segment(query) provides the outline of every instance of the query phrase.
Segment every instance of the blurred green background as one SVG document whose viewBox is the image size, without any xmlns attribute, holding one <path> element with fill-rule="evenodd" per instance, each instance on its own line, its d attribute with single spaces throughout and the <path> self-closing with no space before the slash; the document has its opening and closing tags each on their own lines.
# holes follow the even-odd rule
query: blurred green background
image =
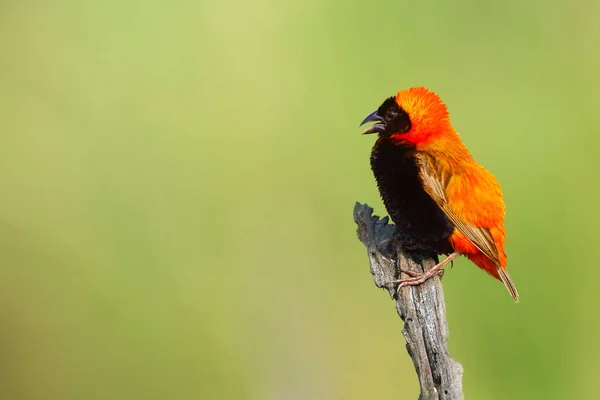
<svg viewBox="0 0 600 400">
<path fill-rule="evenodd" d="M 453 123 L 476 158 L 496 175 L 504 187 L 507 209 L 509 269 L 522 297 L 516 306 L 502 285 L 462 259 L 444 277 L 452 355 L 464 365 L 464 394 L 472 399 L 597 399 L 600 275 L 593 252 L 598 241 L 600 61 L 600 4 L 596 1 L 513 1 L 490 4 L 465 0 L 444 3 L 377 1 L 353 4 L 339 0 L 273 1 L 114 1 L 98 2 L 21 0 L 0 2 L 0 399 L 414 399 L 419 387 L 400 332 L 402 326 L 386 293 L 373 287 L 364 248 L 356 239 L 352 211 L 355 200 L 371 203 L 379 214 L 385 214 L 367 161 L 374 138 L 361 136 L 358 122 L 398 89 L 422 84 L 437 92 L 449 106 Z"/>
</svg>

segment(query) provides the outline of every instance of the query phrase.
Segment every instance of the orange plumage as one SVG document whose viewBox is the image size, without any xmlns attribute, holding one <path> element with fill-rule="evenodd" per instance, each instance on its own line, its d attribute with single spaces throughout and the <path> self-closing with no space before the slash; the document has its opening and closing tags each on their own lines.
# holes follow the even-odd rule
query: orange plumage
<svg viewBox="0 0 600 400">
<path fill-rule="evenodd" d="M 379 133 L 379 138 L 373 150 L 371 162 L 383 198 L 390 215 L 407 241 L 440 254 L 452 252 L 450 259 L 463 254 L 479 267 L 504 283 L 514 299 L 518 301 L 518 293 L 506 269 L 507 260 L 504 248 L 506 237 L 504 224 L 505 206 L 500 186 L 495 177 L 474 160 L 458 134 L 451 125 L 447 108 L 436 94 L 422 86 L 399 91 L 395 97 L 386 100 L 379 109 L 364 121 L 377 121 L 365 133 Z M 424 279 L 410 278 L 397 281 L 402 284 L 420 284 Z M 418 202 L 413 199 L 421 197 L 420 188 L 426 192 L 433 201 L 423 198 Z M 413 164 L 415 179 L 421 186 L 414 185 L 411 177 Z M 415 227 L 418 223 L 429 223 L 429 226 Z M 400 185 L 408 190 L 397 189 L 394 185 Z M 445 260 L 440 263 L 439 269 L 445 264 Z"/>
</svg>

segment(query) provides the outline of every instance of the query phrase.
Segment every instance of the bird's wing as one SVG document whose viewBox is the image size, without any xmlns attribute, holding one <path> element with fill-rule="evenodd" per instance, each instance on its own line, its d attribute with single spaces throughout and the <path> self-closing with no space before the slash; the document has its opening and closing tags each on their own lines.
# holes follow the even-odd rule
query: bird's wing
<svg viewBox="0 0 600 400">
<path fill-rule="evenodd" d="M 498 265 L 500 264 L 496 245 L 489 229 L 478 226 L 460 217 L 448 200 L 447 189 L 453 178 L 448 168 L 441 168 L 432 157 L 422 153 L 415 155 L 420 169 L 420 176 L 426 191 L 434 200 L 457 229 L 475 246 L 490 259 Z M 479 207 L 475 203 L 473 207 Z"/>
</svg>

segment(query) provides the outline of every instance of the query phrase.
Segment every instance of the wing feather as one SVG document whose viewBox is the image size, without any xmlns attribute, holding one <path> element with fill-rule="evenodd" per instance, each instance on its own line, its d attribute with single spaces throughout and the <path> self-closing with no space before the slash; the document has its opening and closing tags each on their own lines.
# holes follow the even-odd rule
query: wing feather
<svg viewBox="0 0 600 400">
<path fill-rule="evenodd" d="M 425 189 L 459 231 L 475 246 L 485 255 L 499 266 L 500 264 L 497 248 L 489 229 L 475 226 L 461 218 L 450 205 L 446 194 L 446 190 L 452 178 L 451 174 L 447 171 L 439 167 L 431 157 L 420 152 L 416 157 L 420 170 L 421 178 Z"/>
</svg>

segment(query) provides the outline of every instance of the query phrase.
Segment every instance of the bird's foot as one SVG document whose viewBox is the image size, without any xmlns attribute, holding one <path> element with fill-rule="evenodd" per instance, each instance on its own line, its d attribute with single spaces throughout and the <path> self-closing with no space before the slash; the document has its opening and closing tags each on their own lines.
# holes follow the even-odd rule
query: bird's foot
<svg viewBox="0 0 600 400">
<path fill-rule="evenodd" d="M 401 272 L 405 273 L 411 277 L 407 278 L 404 278 L 388 282 L 385 284 L 398 284 L 397 290 L 405 286 L 413 286 L 418 285 L 423 283 L 434 276 L 438 276 L 442 277 L 445 271 L 441 268 L 434 270 L 433 268 L 423 273 L 420 273 L 411 271 L 401 270 Z"/>
<path fill-rule="evenodd" d="M 398 284 L 397 290 L 405 286 L 413 286 L 418 285 L 423 283 L 434 276 L 438 276 L 442 277 L 444 273 L 443 267 L 461 255 L 460 253 L 456 252 L 449 255 L 442 261 L 430 269 L 423 273 L 413 272 L 414 271 L 400 270 L 411 277 L 407 278 L 404 278 L 392 281 L 386 282 L 386 285 L 393 284 Z"/>
</svg>

